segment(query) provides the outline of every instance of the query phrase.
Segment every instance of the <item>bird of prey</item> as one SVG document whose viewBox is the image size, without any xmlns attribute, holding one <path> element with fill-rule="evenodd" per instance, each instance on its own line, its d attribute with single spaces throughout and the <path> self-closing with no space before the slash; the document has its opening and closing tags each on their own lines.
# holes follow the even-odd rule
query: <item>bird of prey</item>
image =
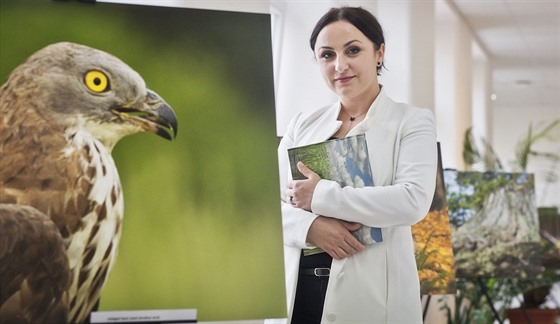
<svg viewBox="0 0 560 324">
<path fill-rule="evenodd" d="M 118 58 L 94 48 L 67 42 L 50 45 L 38 51 L 12 71 L 0 89 L 0 322 L 12 323 L 23 322 L 84 322 L 99 299 L 102 289 L 116 257 L 123 221 L 123 197 L 117 169 L 111 155 L 112 149 L 122 137 L 139 132 L 148 131 L 170 140 L 177 136 L 177 116 L 159 95 L 147 88 L 141 76 Z"/>
</svg>

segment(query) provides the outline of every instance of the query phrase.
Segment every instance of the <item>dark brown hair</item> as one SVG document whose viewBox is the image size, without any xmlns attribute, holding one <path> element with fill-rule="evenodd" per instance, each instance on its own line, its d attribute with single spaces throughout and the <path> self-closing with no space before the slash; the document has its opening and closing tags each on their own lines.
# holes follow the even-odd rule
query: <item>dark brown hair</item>
<svg viewBox="0 0 560 324">
<path fill-rule="evenodd" d="M 314 51 L 317 38 L 321 30 L 326 26 L 334 22 L 343 20 L 350 23 L 364 34 L 369 39 L 374 43 L 375 50 L 379 50 L 380 45 L 385 43 L 383 32 L 382 28 L 375 16 L 368 11 L 360 7 L 351 7 L 345 6 L 338 8 L 332 8 L 320 18 L 313 30 L 310 37 L 310 45 L 312 50 Z M 377 74 L 379 75 L 382 67 L 384 67 L 384 63 L 377 67 Z"/>
</svg>

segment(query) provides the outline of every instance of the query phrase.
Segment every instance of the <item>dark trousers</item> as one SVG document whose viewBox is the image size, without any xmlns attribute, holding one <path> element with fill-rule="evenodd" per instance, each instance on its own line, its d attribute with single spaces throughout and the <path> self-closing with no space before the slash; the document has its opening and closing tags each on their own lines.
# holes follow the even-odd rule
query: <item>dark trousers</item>
<svg viewBox="0 0 560 324">
<path fill-rule="evenodd" d="M 291 324 L 319 324 L 321 320 L 329 276 L 321 276 L 319 277 L 300 273 L 298 277 L 298 281 L 297 285 Z M 311 256 L 303 256 L 303 252 L 300 258 L 300 269 L 309 269 L 321 267 L 330 268 L 332 259 L 328 254 L 324 253 Z"/>
<path fill-rule="evenodd" d="M 298 281 L 291 324 L 319 324 L 321 320 L 323 308 L 329 277 L 318 277 L 306 275 L 300 275 Z"/>
</svg>

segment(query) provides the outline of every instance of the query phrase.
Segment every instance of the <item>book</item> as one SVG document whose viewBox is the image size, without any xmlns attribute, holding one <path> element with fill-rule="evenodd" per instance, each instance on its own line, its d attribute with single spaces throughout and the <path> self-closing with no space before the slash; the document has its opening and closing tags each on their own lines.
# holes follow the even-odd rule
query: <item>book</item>
<svg viewBox="0 0 560 324">
<path fill-rule="evenodd" d="M 359 188 L 374 185 L 367 147 L 366 137 L 363 133 L 358 135 L 334 139 L 322 142 L 288 149 L 288 153 L 292 177 L 295 180 L 301 180 L 306 179 L 297 168 L 297 163 L 301 161 L 305 165 L 316 173 L 323 179 L 335 181 L 342 187 L 350 186 L 355 188 Z M 364 225 L 359 229 L 352 233 L 362 244 L 369 245 L 383 241 L 381 229 Z M 304 255 L 310 255 L 323 252 L 320 248 L 304 250 Z"/>
</svg>

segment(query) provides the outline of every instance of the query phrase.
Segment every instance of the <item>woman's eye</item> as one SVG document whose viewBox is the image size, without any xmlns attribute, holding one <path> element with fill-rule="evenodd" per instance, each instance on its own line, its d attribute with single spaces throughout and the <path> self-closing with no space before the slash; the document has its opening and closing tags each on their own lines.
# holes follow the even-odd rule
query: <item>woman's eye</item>
<svg viewBox="0 0 560 324">
<path fill-rule="evenodd" d="M 356 47 L 350 47 L 349 49 L 348 47 L 347 53 L 353 55 L 355 55 L 359 53 L 360 51 L 360 49 Z"/>
<path fill-rule="evenodd" d="M 334 53 L 330 52 L 325 52 L 323 53 L 319 56 L 323 59 L 328 59 L 333 57 L 334 55 Z"/>
</svg>

